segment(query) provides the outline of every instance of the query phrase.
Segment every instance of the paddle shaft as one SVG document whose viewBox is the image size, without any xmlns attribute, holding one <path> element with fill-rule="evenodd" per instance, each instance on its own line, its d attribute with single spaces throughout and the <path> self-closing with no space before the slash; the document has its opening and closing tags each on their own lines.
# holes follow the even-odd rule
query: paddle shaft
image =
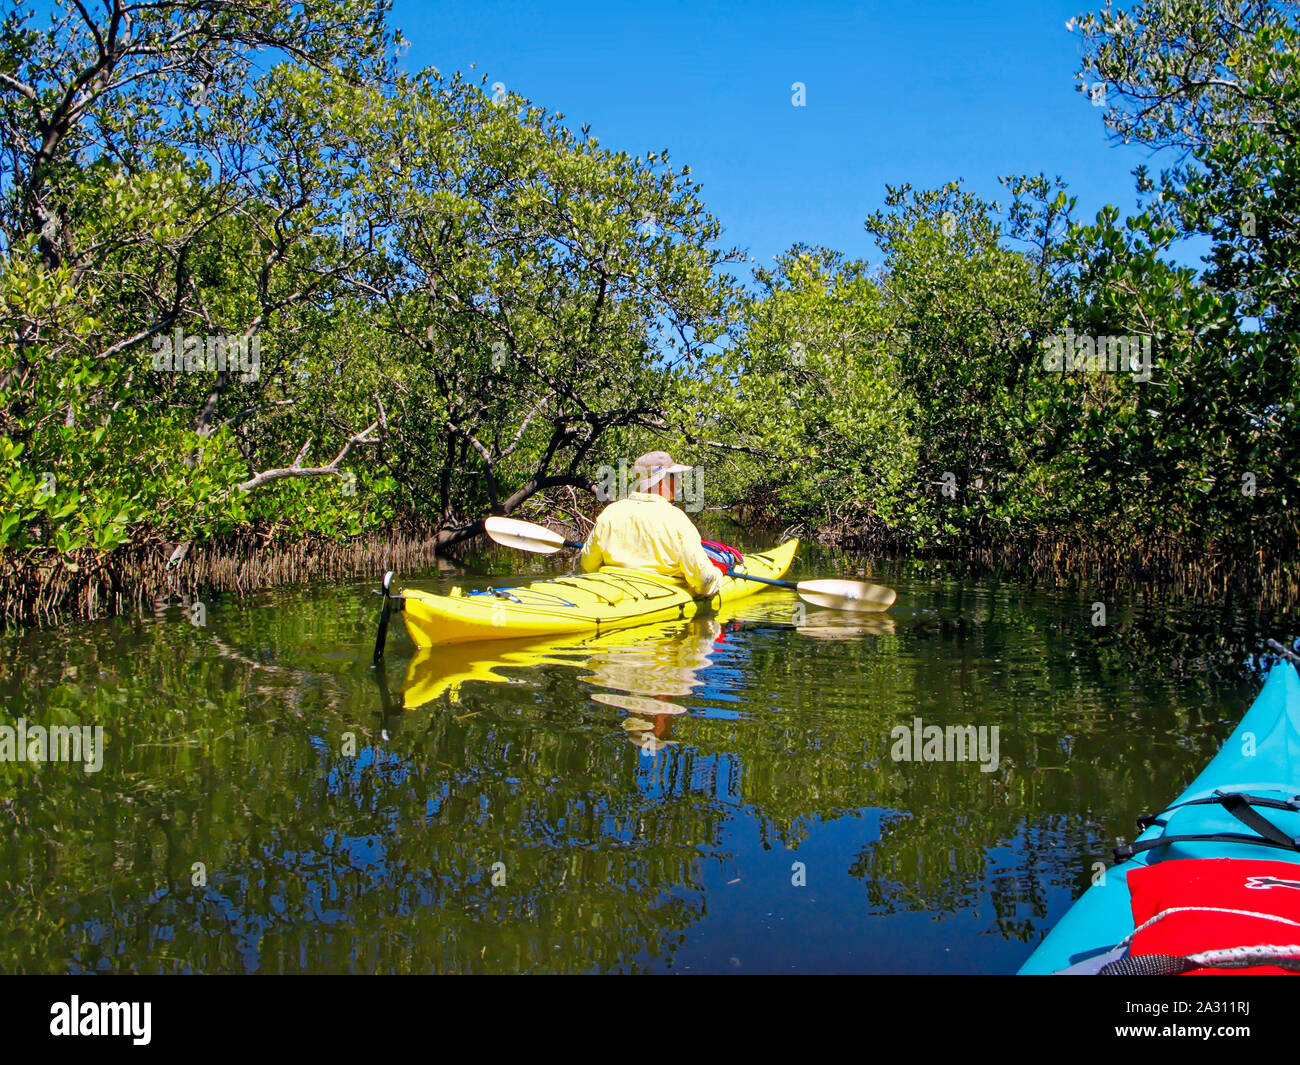
<svg viewBox="0 0 1300 1065">
<path fill-rule="evenodd" d="M 390 594 L 390 588 L 393 576 L 393 571 L 387 571 L 384 575 L 381 594 L 383 598 L 383 602 L 372 663 L 377 668 L 383 660 L 392 602 Z"/>
<path fill-rule="evenodd" d="M 727 575 L 737 578 L 748 580 L 769 585 L 776 587 L 799 591 L 798 586 L 794 583 L 751 575 L 736 571 L 732 569 L 727 571 Z"/>
</svg>

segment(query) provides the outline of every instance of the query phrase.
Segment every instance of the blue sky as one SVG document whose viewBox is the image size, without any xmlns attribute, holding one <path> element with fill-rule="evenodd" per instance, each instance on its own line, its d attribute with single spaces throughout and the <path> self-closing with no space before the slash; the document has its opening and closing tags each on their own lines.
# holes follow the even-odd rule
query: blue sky
<svg viewBox="0 0 1300 1065">
<path fill-rule="evenodd" d="M 919 0 L 915 2 L 827 3 L 543 3 L 395 0 L 392 21 L 412 41 L 402 66 L 474 71 L 553 111 L 575 128 L 587 122 L 603 146 L 637 153 L 668 148 L 673 165 L 689 164 L 711 211 L 724 224 L 724 243 L 742 246 L 762 262 L 798 241 L 821 244 L 876 262 L 880 254 L 862 227 L 866 216 L 883 205 L 886 183 L 934 187 L 956 178 L 980 195 L 1005 201 L 997 176 L 1025 172 L 1064 177 L 1087 219 L 1108 202 L 1128 212 L 1136 205 L 1131 170 L 1146 161 L 1154 172 L 1167 163 L 1143 149 L 1112 144 L 1101 121 L 1103 112 L 1075 89 L 1081 39 L 1065 29 L 1066 20 L 1088 7 L 1079 0 Z M 806 107 L 793 107 L 791 85 L 806 84 Z"/>
</svg>

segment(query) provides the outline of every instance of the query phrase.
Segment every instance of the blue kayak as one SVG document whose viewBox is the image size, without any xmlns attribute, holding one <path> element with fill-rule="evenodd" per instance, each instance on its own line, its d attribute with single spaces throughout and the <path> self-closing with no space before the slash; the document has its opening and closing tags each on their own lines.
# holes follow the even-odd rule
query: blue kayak
<svg viewBox="0 0 1300 1065">
<path fill-rule="evenodd" d="M 1288 661 L 1275 663 L 1258 697 L 1219 752 L 1192 784 L 1160 814 L 1142 821 L 1147 827 L 1132 844 L 1116 849 L 1117 864 L 1106 870 L 1104 878 L 1089 888 L 1022 966 L 1020 974 L 1052 974 L 1070 969 L 1078 973 L 1096 972 L 1105 963 L 1124 956 L 1120 944 L 1135 931 L 1128 878 L 1132 871 L 1171 860 L 1219 858 L 1293 862 L 1300 868 L 1300 749 L 1300 676 Z"/>
</svg>

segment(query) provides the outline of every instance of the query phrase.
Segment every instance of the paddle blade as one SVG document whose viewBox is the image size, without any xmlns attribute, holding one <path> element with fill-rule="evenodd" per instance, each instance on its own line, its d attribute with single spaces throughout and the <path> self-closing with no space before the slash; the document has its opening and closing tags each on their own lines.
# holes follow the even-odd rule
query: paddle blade
<svg viewBox="0 0 1300 1065">
<path fill-rule="evenodd" d="M 489 516 L 484 521 L 484 529 L 493 541 L 507 547 L 546 554 L 551 554 L 557 552 L 567 545 L 563 536 L 541 526 L 515 519 L 498 516 Z"/>
<path fill-rule="evenodd" d="M 864 582 L 830 579 L 798 582 L 796 586 L 799 596 L 810 604 L 835 609 L 868 612 L 887 610 L 896 600 L 897 594 L 892 588 Z"/>
</svg>

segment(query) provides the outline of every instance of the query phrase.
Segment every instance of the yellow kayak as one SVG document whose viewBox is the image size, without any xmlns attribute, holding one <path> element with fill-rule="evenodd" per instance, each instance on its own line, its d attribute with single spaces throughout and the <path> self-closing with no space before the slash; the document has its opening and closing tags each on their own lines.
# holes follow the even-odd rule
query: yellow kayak
<svg viewBox="0 0 1300 1065">
<path fill-rule="evenodd" d="M 729 576 L 723 579 L 720 590 L 711 598 L 695 597 L 681 580 L 618 567 L 605 567 L 595 573 L 566 576 L 515 587 L 466 592 L 456 587 L 446 596 L 410 588 L 400 589 L 401 609 L 413 642 L 420 648 L 495 639 L 512 639 L 610 630 L 688 618 L 753 595 L 768 586 Z M 738 570 L 759 577 L 778 580 L 790 566 L 799 541 L 790 540 L 767 552 L 746 555 Z"/>
<path fill-rule="evenodd" d="M 460 644 L 420 648 L 409 662 L 402 690 L 401 708 L 412 710 L 449 691 L 453 703 L 466 682 L 507 683 L 510 671 L 544 665 L 564 665 L 587 673 L 592 684 L 628 693 L 627 698 L 650 696 L 660 699 L 687 695 L 701 684 L 697 671 L 709 664 L 711 651 L 725 624 L 738 619 L 750 622 L 770 622 L 789 626 L 797 615 L 797 599 L 787 592 L 744 600 L 681 622 L 577 634 L 489 641 L 480 645 Z M 651 708 L 657 713 L 671 712 L 661 702 Z M 610 701 L 606 695 L 596 701 Z"/>
</svg>

